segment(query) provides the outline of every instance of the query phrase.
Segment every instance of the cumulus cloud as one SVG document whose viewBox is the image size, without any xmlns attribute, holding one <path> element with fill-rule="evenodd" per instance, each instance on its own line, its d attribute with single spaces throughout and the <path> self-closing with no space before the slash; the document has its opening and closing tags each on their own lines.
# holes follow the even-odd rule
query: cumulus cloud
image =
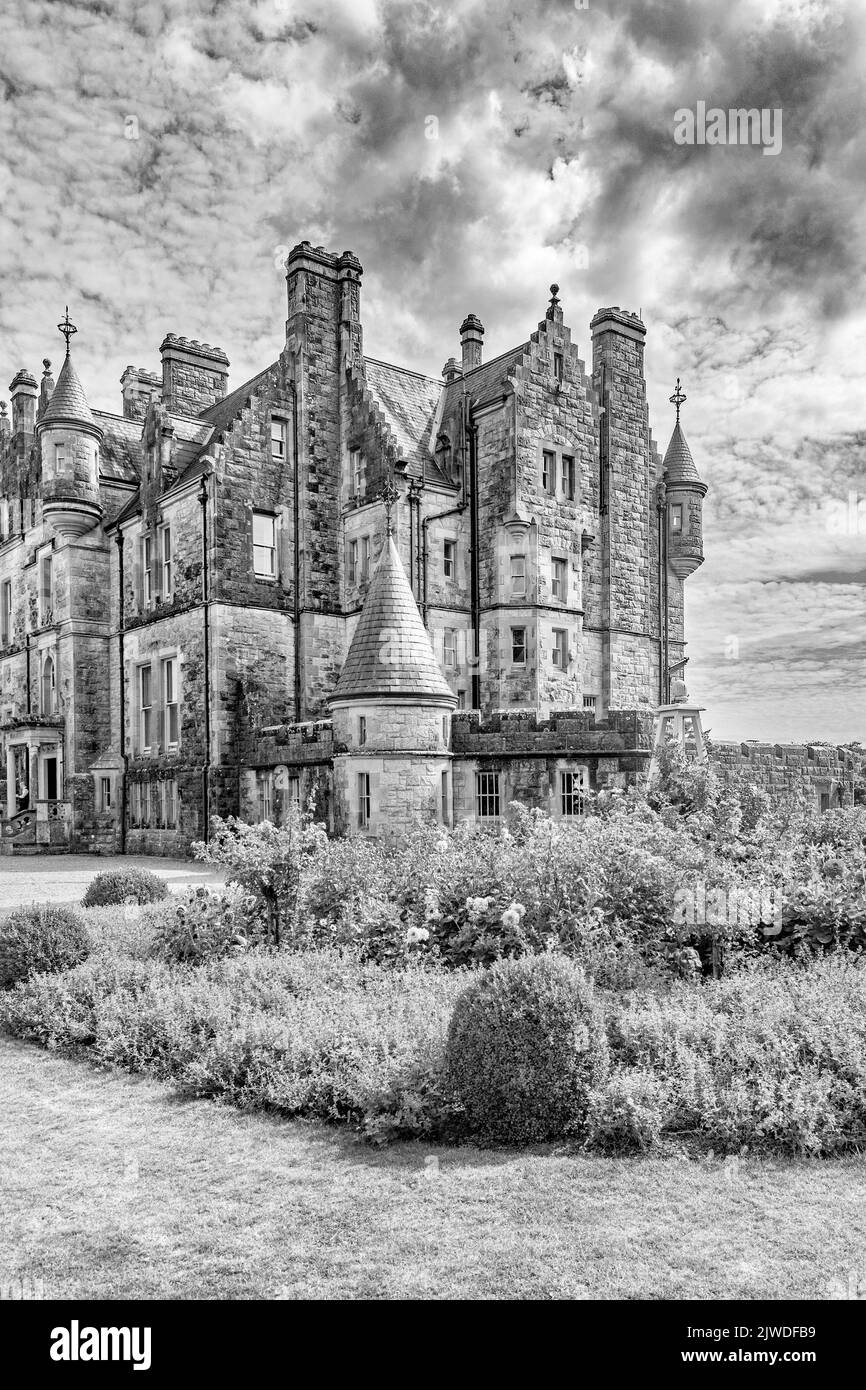
<svg viewBox="0 0 866 1390">
<path fill-rule="evenodd" d="M 0 369 L 9 373 L 59 352 L 54 328 L 67 301 L 79 326 L 78 365 L 94 405 L 118 408 L 120 372 L 129 361 L 154 369 L 165 331 L 220 343 L 229 353 L 235 385 L 272 360 L 281 343 L 286 304 L 279 249 L 302 239 L 355 250 L 363 262 L 365 339 L 368 352 L 438 375 L 467 310 L 482 316 L 489 357 L 524 339 L 542 315 L 553 279 L 583 356 L 589 355 L 588 319 L 602 303 L 640 308 L 648 327 L 647 367 L 652 428 L 664 448 L 672 423 L 667 398 L 679 374 L 689 395 L 683 423 L 710 492 L 705 506 L 707 564 L 687 583 L 692 688 L 710 708 L 723 703 L 728 730 L 746 737 L 764 717 L 843 732 L 858 724 L 855 651 L 866 529 L 829 527 L 826 506 L 866 492 L 861 384 L 866 351 L 862 115 L 863 11 L 853 0 L 648 0 L 632 5 L 596 0 L 584 11 L 568 0 L 316 0 L 90 0 L 21 0 L 5 17 L 0 69 L 0 184 L 5 230 L 0 246 Z M 784 147 L 775 158 L 755 147 L 676 145 L 674 113 L 700 101 L 713 108 L 781 108 Z M 742 637 L 740 665 L 724 657 L 724 638 Z M 777 632 L 782 594 L 800 616 Z"/>
</svg>

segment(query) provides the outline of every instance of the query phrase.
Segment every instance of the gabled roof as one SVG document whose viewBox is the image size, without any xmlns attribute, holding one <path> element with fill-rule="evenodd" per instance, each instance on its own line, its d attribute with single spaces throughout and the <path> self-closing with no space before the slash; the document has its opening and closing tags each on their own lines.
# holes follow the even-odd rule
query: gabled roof
<svg viewBox="0 0 866 1390">
<path fill-rule="evenodd" d="M 423 470 L 429 479 L 444 482 L 448 481 L 435 462 L 435 440 L 432 435 L 443 390 L 443 382 L 395 365 L 364 357 L 364 375 L 368 389 L 379 407 L 397 443 L 401 456 L 409 466 L 408 472 L 411 477 L 420 476 Z"/>
<path fill-rule="evenodd" d="M 703 486 L 686 440 L 678 420 L 675 426 L 664 459 L 664 468 L 667 474 L 667 485 L 689 483 L 697 483 Z"/>
<path fill-rule="evenodd" d="M 216 440 L 218 436 L 228 429 L 233 421 L 242 411 L 246 402 L 257 386 L 278 364 L 274 363 L 262 370 L 251 379 L 202 412 L 198 418 L 211 424 L 213 428 L 211 439 Z"/>
<path fill-rule="evenodd" d="M 83 387 L 72 363 L 71 356 L 67 353 L 55 387 L 40 421 L 41 424 L 62 423 L 82 424 L 93 428 L 98 428 L 89 407 Z"/>
<path fill-rule="evenodd" d="M 396 696 L 409 697 L 433 697 L 456 701 L 439 667 L 393 539 L 388 536 L 370 586 L 347 656 L 331 700 Z"/>
<path fill-rule="evenodd" d="M 465 392 L 472 401 L 480 403 L 502 394 L 511 369 L 517 364 L 528 349 L 528 344 L 524 343 L 460 376 L 446 388 L 446 397 L 444 405 L 444 414 L 448 416 L 457 408 L 459 400 Z"/>
</svg>

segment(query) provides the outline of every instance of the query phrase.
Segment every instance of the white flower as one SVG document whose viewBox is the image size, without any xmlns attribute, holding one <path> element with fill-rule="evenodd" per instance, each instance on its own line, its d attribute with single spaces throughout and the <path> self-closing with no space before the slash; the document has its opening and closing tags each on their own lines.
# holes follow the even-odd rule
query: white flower
<svg viewBox="0 0 866 1390">
<path fill-rule="evenodd" d="M 492 901 L 491 897 L 481 898 L 483 897 L 474 898 L 470 897 L 466 899 L 465 906 L 471 917 L 476 917 L 489 910 L 490 905 Z"/>
<path fill-rule="evenodd" d="M 429 940 L 429 932 L 426 928 L 413 926 L 408 929 L 406 935 L 407 944 L 412 945 L 420 942 Z"/>
<path fill-rule="evenodd" d="M 525 906 L 515 901 L 513 901 L 503 913 L 501 919 L 502 925 L 512 929 L 518 927 L 526 912 Z"/>
</svg>

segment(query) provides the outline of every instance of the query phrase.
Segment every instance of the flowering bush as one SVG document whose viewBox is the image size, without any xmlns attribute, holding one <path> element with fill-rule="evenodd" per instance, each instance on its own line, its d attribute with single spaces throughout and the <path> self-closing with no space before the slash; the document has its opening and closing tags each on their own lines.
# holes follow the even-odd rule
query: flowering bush
<svg viewBox="0 0 866 1390">
<path fill-rule="evenodd" d="M 201 963 L 244 951 L 263 937 L 262 922 L 254 896 L 235 883 L 230 885 L 221 893 L 214 893 L 201 886 L 175 897 L 163 909 L 158 917 L 153 947 L 154 954 L 176 962 Z"/>
</svg>

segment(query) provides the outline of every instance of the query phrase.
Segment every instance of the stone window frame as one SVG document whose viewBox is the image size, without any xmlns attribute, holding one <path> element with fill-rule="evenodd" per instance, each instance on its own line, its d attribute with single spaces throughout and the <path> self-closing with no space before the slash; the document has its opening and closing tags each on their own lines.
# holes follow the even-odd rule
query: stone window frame
<svg viewBox="0 0 866 1390">
<path fill-rule="evenodd" d="M 363 715 L 358 715 L 358 746 L 365 746 L 367 739 L 367 718 Z"/>
<path fill-rule="evenodd" d="M 14 612 L 12 588 L 12 579 L 4 579 L 0 588 L 0 643 L 4 648 L 11 645 L 14 632 Z"/>
<path fill-rule="evenodd" d="M 154 746 L 153 739 L 153 673 L 151 659 L 137 663 L 136 670 L 137 733 L 138 753 L 146 756 L 151 754 Z M 145 686 L 145 674 L 147 679 L 147 688 L 148 702 L 144 704 Z M 149 732 L 149 738 L 145 737 Z"/>
<path fill-rule="evenodd" d="M 53 547 L 49 545 L 40 548 L 36 555 L 37 609 L 38 626 L 42 628 L 51 625 L 54 620 L 54 580 Z"/>
<path fill-rule="evenodd" d="M 509 563 L 510 592 L 512 598 L 525 598 L 527 594 L 527 558 L 525 552 L 515 552 L 510 554 Z M 519 562 L 517 573 L 515 569 L 515 562 Z"/>
<path fill-rule="evenodd" d="M 366 771 L 358 771 L 356 780 L 357 798 L 357 815 L 358 827 L 362 829 L 370 828 L 372 807 L 370 773 Z"/>
<path fill-rule="evenodd" d="M 456 671 L 458 663 L 457 660 L 457 629 L 451 628 L 443 628 L 443 665 L 447 668 L 452 668 Z"/>
<path fill-rule="evenodd" d="M 106 813 L 112 810 L 113 804 L 113 779 L 110 774 L 99 774 L 97 781 L 98 805 L 98 809 L 99 813 Z"/>
<path fill-rule="evenodd" d="M 510 627 L 511 666 L 526 667 L 528 660 L 528 650 L 527 627 L 523 624 Z M 516 638 L 517 633 L 522 635 L 522 641 L 518 642 Z M 517 651 L 522 651 L 522 658 L 518 659 L 516 655 Z"/>
<path fill-rule="evenodd" d="M 450 795 L 449 772 L 447 768 L 442 770 L 440 781 L 441 800 L 440 805 L 441 817 L 443 825 L 449 826 L 451 822 Z"/>
<path fill-rule="evenodd" d="M 582 706 L 584 710 L 595 712 L 597 708 L 598 698 L 597 694 L 588 692 L 583 694 L 582 699 Z"/>
<path fill-rule="evenodd" d="M 127 812 L 130 826 L 138 829 L 142 823 L 141 811 L 142 807 L 141 787 L 142 783 L 138 780 L 130 780 Z"/>
<path fill-rule="evenodd" d="M 443 575 L 445 579 L 453 579 L 456 577 L 457 543 L 455 538 L 451 537 L 443 538 Z"/>
<path fill-rule="evenodd" d="M 551 664 L 558 670 L 563 672 L 567 671 L 569 664 L 569 629 L 557 627 L 551 629 Z M 561 660 L 557 660 L 557 655 L 561 656 Z"/>
<path fill-rule="evenodd" d="M 559 385 L 563 384 L 564 376 L 564 353 L 560 350 L 554 350 L 553 355 L 553 364 L 552 373 L 554 381 Z"/>
<path fill-rule="evenodd" d="M 166 602 L 170 600 L 173 594 L 173 562 L 172 533 L 170 521 L 166 521 L 158 527 L 157 533 L 158 541 L 158 560 L 161 584 L 161 591 L 162 597 Z"/>
<path fill-rule="evenodd" d="M 567 556 L 551 556 L 551 597 L 559 602 L 566 603 L 568 599 L 568 589 L 569 564 Z M 557 592 L 557 583 L 559 583 L 561 592 Z"/>
<path fill-rule="evenodd" d="M 352 538 L 348 540 L 347 553 L 347 583 L 351 586 L 355 586 L 358 581 L 358 538 Z"/>
<path fill-rule="evenodd" d="M 555 497 L 556 493 L 557 467 L 557 448 L 542 444 L 540 448 L 540 473 L 542 490 L 547 496 Z"/>
<path fill-rule="evenodd" d="M 160 655 L 160 690 L 164 723 L 164 737 L 162 741 L 166 751 L 175 752 L 180 748 L 180 660 L 177 651 Z M 176 738 L 170 738 L 170 708 L 175 709 L 176 729 Z M 173 700 L 168 699 L 170 693 L 174 696 Z"/>
<path fill-rule="evenodd" d="M 500 774 L 498 770 L 481 769 L 476 771 L 475 778 L 475 807 L 477 819 L 498 819 L 501 815 L 501 795 Z"/>
<path fill-rule="evenodd" d="M 364 489 L 364 457 L 362 449 L 358 447 L 351 447 L 349 451 L 349 472 L 350 496 L 356 503 L 360 503 Z"/>
<path fill-rule="evenodd" d="M 288 418 L 272 413 L 270 420 L 270 457 L 280 463 L 285 463 L 288 457 Z M 281 445 L 280 449 L 275 449 L 275 444 Z"/>
<path fill-rule="evenodd" d="M 57 666 L 55 653 L 53 648 L 40 652 L 39 690 L 39 699 L 40 713 L 44 716 L 52 716 L 56 711 L 56 692 Z M 50 666 L 50 683 L 47 688 L 48 697 L 46 701 L 46 679 Z"/>
<path fill-rule="evenodd" d="M 153 538 L 149 530 L 145 530 L 141 537 L 142 575 L 142 608 L 148 611 L 154 603 L 155 589 L 153 578 Z"/>
<path fill-rule="evenodd" d="M 577 818 L 585 813 L 586 797 L 590 790 L 589 773 L 588 765 L 580 764 L 572 767 L 561 767 L 557 768 L 555 790 L 557 811 L 560 818 L 565 819 Z M 575 786 L 575 778 L 579 780 Z"/>
<path fill-rule="evenodd" d="M 258 824 L 268 821 L 272 821 L 274 799 L 273 768 L 257 768 L 255 772 L 255 787 L 257 820 Z"/>
<path fill-rule="evenodd" d="M 165 778 L 161 784 L 160 793 L 161 807 L 160 807 L 162 826 L 167 829 L 176 829 L 178 814 L 178 791 L 176 778 Z"/>
<path fill-rule="evenodd" d="M 672 503 L 670 506 L 670 530 L 672 535 L 680 535 L 683 531 L 683 503 Z"/>
<path fill-rule="evenodd" d="M 359 584 L 365 584 L 369 582 L 371 571 L 371 555 L 372 551 L 371 542 L 371 533 L 366 533 L 359 537 L 360 543 Z"/>
<path fill-rule="evenodd" d="M 567 501 L 574 501 L 576 490 L 576 456 L 563 450 L 560 454 L 560 476 L 563 499 Z"/>
<path fill-rule="evenodd" d="M 252 511 L 252 564 L 254 580 L 266 583 L 276 583 L 279 578 L 279 516 L 272 508 L 253 506 Z M 256 520 L 268 520 L 271 526 L 271 544 L 268 545 L 256 540 Z M 271 571 L 266 573 L 257 568 L 257 551 L 268 550 L 271 554 Z"/>
</svg>

